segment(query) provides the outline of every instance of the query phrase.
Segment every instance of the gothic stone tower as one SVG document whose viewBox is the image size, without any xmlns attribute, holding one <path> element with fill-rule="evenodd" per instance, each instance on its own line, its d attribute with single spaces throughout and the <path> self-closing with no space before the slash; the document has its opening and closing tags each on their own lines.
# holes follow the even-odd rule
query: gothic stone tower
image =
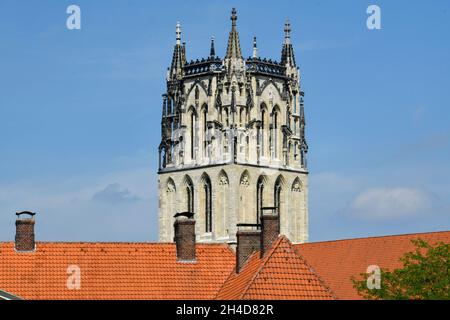
<svg viewBox="0 0 450 320">
<path fill-rule="evenodd" d="M 308 187 L 306 155 L 308 148 L 305 138 L 304 93 L 300 88 L 300 74 L 297 68 L 290 36 L 290 23 L 286 23 L 280 62 L 259 58 L 255 37 L 252 57 L 243 59 L 236 25 L 237 19 L 236 10 L 233 8 L 226 56 L 222 59 L 216 56 L 213 38 L 209 56 L 200 60 L 186 62 L 186 44 L 181 42 L 181 26 L 177 23 L 175 44 L 172 62 L 167 74 L 167 93 L 163 94 L 162 139 L 159 148 L 159 240 L 163 242 L 173 241 L 174 214 L 187 211 L 195 213 L 197 242 L 235 242 L 237 223 L 259 223 L 262 207 L 276 207 L 280 218 L 280 232 L 295 242 L 305 242 L 308 238 Z"/>
</svg>

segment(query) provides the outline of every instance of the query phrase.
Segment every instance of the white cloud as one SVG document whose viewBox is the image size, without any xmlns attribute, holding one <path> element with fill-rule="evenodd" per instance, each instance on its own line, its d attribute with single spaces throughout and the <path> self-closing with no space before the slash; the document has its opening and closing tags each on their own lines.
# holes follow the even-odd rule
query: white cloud
<svg viewBox="0 0 450 320">
<path fill-rule="evenodd" d="M 102 190 L 98 192 L 93 195 L 92 200 L 107 203 L 117 203 L 135 201 L 139 201 L 140 198 L 132 194 L 128 189 L 124 188 L 118 183 L 112 183 L 107 186 Z"/>
<path fill-rule="evenodd" d="M 406 218 L 413 217 L 422 214 L 429 214 L 431 209 L 431 198 L 429 194 L 420 189 L 408 188 L 372 188 L 359 193 L 350 203 L 348 213 L 355 217 L 371 220 L 380 220 Z"/>
</svg>

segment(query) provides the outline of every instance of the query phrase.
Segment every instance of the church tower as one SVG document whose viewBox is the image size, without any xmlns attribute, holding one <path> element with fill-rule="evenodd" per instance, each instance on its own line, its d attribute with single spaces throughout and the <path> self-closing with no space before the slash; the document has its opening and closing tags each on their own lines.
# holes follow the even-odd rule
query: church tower
<svg viewBox="0 0 450 320">
<path fill-rule="evenodd" d="M 197 242 L 232 242 L 236 240 L 237 223 L 259 224 L 263 207 L 275 207 L 280 219 L 280 232 L 296 243 L 308 241 L 308 176 L 306 155 L 308 150 L 305 135 L 304 93 L 301 89 L 301 80 L 291 41 L 291 28 L 288 21 L 285 25 L 281 57 L 279 61 L 259 57 L 256 38 L 253 39 L 253 52 L 246 60 L 242 54 L 237 26 L 237 14 L 234 8 L 231 15 L 231 26 L 226 53 L 223 59 L 216 55 L 215 38 L 211 38 L 210 51 L 208 57 L 188 62 L 186 58 L 186 45 L 181 38 L 181 24 L 176 25 L 176 39 L 171 66 L 167 72 L 167 91 L 163 96 L 161 131 L 162 138 L 159 148 L 159 242 L 173 242 L 173 231 L 174 215 L 178 212 L 195 212 Z"/>
</svg>

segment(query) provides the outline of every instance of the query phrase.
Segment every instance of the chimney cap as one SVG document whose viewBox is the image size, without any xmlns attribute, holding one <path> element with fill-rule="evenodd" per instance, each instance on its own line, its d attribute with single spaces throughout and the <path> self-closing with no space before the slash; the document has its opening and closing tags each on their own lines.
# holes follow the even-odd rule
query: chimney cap
<svg viewBox="0 0 450 320">
<path fill-rule="evenodd" d="M 259 227 L 262 225 L 260 224 L 243 223 L 239 223 L 238 222 L 237 227 Z"/>
<path fill-rule="evenodd" d="M 24 214 L 26 214 L 32 216 L 32 217 L 36 215 L 36 213 L 35 212 L 27 211 L 24 211 L 20 212 L 16 212 L 16 215 L 19 217 Z"/>
<path fill-rule="evenodd" d="M 263 207 L 262 210 L 262 215 L 278 214 L 277 213 L 278 207 L 274 206 L 275 207 Z"/>
<path fill-rule="evenodd" d="M 269 206 L 265 207 L 262 207 L 262 210 L 274 210 L 278 208 L 277 206 Z"/>
<path fill-rule="evenodd" d="M 261 228 L 261 224 L 242 223 L 241 223 L 239 223 L 235 226 L 237 226 L 239 232 L 244 231 L 255 231 L 253 230 L 259 231 Z"/>
<path fill-rule="evenodd" d="M 183 217 L 187 217 L 185 218 L 191 219 L 193 218 L 195 213 L 191 212 L 179 212 L 174 215 L 174 218 Z"/>
</svg>

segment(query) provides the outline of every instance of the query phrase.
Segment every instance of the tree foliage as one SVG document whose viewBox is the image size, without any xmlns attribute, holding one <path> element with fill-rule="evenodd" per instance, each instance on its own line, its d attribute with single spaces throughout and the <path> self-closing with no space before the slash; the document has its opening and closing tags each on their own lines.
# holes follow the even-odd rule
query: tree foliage
<svg viewBox="0 0 450 320">
<path fill-rule="evenodd" d="M 450 243 L 439 243 L 435 245 L 431 245 L 421 239 L 412 241 L 415 246 L 415 251 L 406 253 L 400 260 L 403 264 L 403 267 L 392 271 L 381 269 L 381 285 L 379 289 L 369 289 L 367 281 L 371 275 L 366 273 L 360 274 L 360 280 L 352 278 L 353 284 L 361 296 L 367 299 L 406 300 L 450 300 Z"/>
</svg>

